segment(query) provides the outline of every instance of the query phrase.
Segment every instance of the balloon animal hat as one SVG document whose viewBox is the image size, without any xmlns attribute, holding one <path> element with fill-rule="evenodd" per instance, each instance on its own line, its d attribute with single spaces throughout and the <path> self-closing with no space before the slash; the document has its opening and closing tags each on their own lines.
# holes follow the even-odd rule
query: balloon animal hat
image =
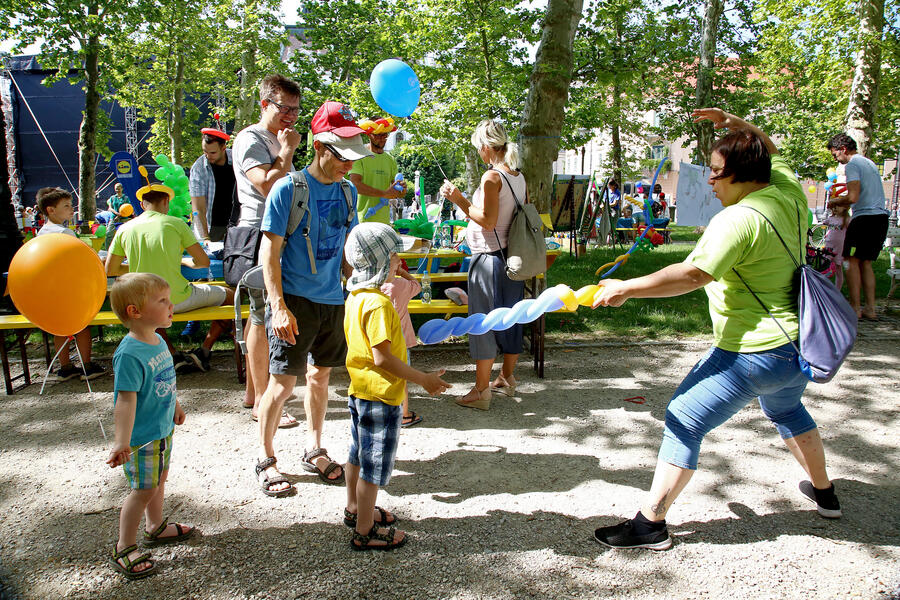
<svg viewBox="0 0 900 600">
<path fill-rule="evenodd" d="M 215 113 L 213 116 L 216 127 L 206 128 L 201 128 L 201 134 L 207 135 L 222 140 L 223 142 L 227 142 L 232 138 L 224 130 L 221 122 L 219 113 Z"/>
<path fill-rule="evenodd" d="M 390 133 L 398 129 L 392 117 L 387 117 L 375 120 L 369 119 L 358 121 L 357 125 L 369 135 L 377 135 Z"/>
<path fill-rule="evenodd" d="M 147 184 L 136 191 L 137 200 L 142 201 L 145 194 L 152 191 L 161 192 L 166 193 L 169 197 L 169 202 L 174 198 L 175 194 L 174 190 L 166 185 L 158 184 L 151 184 L 149 180 L 147 169 L 142 165 L 138 167 L 139 172 L 144 178 Z"/>
</svg>

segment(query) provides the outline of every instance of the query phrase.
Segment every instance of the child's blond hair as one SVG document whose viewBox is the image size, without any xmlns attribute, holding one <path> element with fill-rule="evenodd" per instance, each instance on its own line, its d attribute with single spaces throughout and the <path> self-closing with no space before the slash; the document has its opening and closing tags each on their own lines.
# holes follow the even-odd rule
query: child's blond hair
<svg viewBox="0 0 900 600">
<path fill-rule="evenodd" d="M 128 325 L 130 321 L 127 312 L 127 306 L 132 305 L 139 309 L 143 308 L 151 293 L 170 288 L 168 282 L 160 276 L 150 273 L 128 273 L 118 277 L 110 292 L 110 304 L 113 311 L 123 324 Z"/>
</svg>

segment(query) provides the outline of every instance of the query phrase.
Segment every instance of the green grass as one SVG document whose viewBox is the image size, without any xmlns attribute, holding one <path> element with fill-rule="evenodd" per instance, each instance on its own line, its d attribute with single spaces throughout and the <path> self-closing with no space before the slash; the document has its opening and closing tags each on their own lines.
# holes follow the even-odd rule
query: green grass
<svg viewBox="0 0 900 600">
<path fill-rule="evenodd" d="M 703 234 L 696 231 L 697 228 L 693 226 L 688 226 L 670 225 L 668 228 L 670 232 L 670 236 L 673 241 L 687 241 L 696 242 L 701 236 Z"/>
<path fill-rule="evenodd" d="M 618 308 L 600 308 L 593 310 L 588 307 L 580 307 L 576 313 L 550 314 L 547 318 L 547 332 L 554 333 L 585 334 L 596 333 L 613 337 L 630 337 L 646 339 L 661 337 L 709 335 L 711 331 L 706 295 L 701 289 L 689 294 L 672 298 L 640 300 L 630 300 Z M 609 248 L 598 248 L 577 259 L 565 253 L 558 258 L 548 272 L 547 281 L 549 287 L 562 283 L 576 290 L 581 287 L 598 281 L 595 271 L 602 265 L 613 260 L 623 252 Z M 610 277 L 627 279 L 647 274 L 674 263 L 683 261 L 694 245 L 670 244 L 658 247 L 649 253 L 635 252 L 628 261 L 614 272 Z"/>
<path fill-rule="evenodd" d="M 575 336 L 609 337 L 643 339 L 707 336 L 712 333 L 706 293 L 702 289 L 679 297 L 656 299 L 632 299 L 619 308 L 598 308 L 580 307 L 576 313 L 555 313 L 547 316 L 547 332 Z M 598 277 L 594 274 L 598 267 L 613 260 L 622 253 L 621 249 L 597 248 L 589 251 L 587 255 L 577 259 L 564 251 L 554 263 L 547 274 L 548 287 L 563 283 L 576 290 L 585 285 L 597 283 Z M 695 244 L 668 244 L 656 248 L 650 253 L 635 252 L 628 261 L 615 272 L 611 277 L 627 279 L 647 274 L 674 263 L 683 261 Z M 121 326 L 104 326 L 102 339 L 94 339 L 93 353 L 98 356 L 111 356 L 127 330 Z M 873 267 L 876 277 L 876 296 L 883 300 L 890 287 L 890 280 L 885 272 L 889 265 L 888 253 L 883 251 Z M 199 341 L 182 341 L 180 334 L 187 323 L 175 323 L 169 330 L 170 338 L 177 347 L 188 350 L 199 345 Z M 693 227 L 677 227 L 673 227 L 673 239 L 679 241 L 698 238 L 700 234 L 693 234 Z M 28 339 L 34 344 L 28 348 L 30 357 L 42 356 L 40 332 L 33 332 Z M 216 342 L 213 349 L 217 351 L 232 351 L 231 339 Z M 439 315 L 412 315 L 415 328 Z"/>
<path fill-rule="evenodd" d="M 706 293 L 701 289 L 682 296 L 658 299 L 631 299 L 620 308 L 599 308 L 595 310 L 581 306 L 576 313 L 547 315 L 547 329 L 549 333 L 587 334 L 591 333 L 616 337 L 652 339 L 658 337 L 686 337 L 711 335 L 712 331 Z M 548 271 L 548 286 L 563 283 L 576 290 L 585 285 L 598 282 L 595 272 L 598 267 L 614 259 L 622 252 L 609 248 L 598 248 L 577 259 L 564 252 Z M 657 247 L 650 253 L 635 252 L 611 277 L 627 279 L 648 274 L 668 265 L 683 261 L 695 244 L 670 244 Z M 890 278 L 885 274 L 890 265 L 887 252 L 882 252 L 873 267 L 876 278 L 876 297 L 883 300 L 890 287 Z M 676 228 L 672 238 L 679 240 L 694 234 L 691 227 Z M 846 282 L 843 289 L 846 296 Z"/>
</svg>

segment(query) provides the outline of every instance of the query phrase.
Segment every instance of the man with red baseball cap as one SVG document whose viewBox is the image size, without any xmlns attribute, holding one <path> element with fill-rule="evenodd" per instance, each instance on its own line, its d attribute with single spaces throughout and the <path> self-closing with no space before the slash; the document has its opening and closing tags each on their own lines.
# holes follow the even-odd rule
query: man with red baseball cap
<svg viewBox="0 0 900 600">
<path fill-rule="evenodd" d="M 327 483 L 335 484 L 344 482 L 343 467 L 329 456 L 322 443 L 331 368 L 344 365 L 346 349 L 343 327 L 344 303 L 341 274 L 347 268 L 343 258 L 343 246 L 350 229 L 357 224 L 355 187 L 345 178 L 356 160 L 370 155 L 349 107 L 342 103 L 328 101 L 319 108 L 311 122 L 315 155 L 311 163 L 299 173 L 283 177 L 274 183 L 267 196 L 261 226 L 263 234 L 259 254 L 259 264 L 263 266 L 267 296 L 265 319 L 269 356 L 269 380 L 259 403 L 260 453 L 256 469 L 263 494 L 280 496 L 288 493 L 292 486 L 275 468 L 274 438 L 285 402 L 295 387 L 298 377 L 306 376 L 305 406 L 307 426 L 305 450 L 301 465 Z M 288 237 L 287 229 L 297 187 L 307 198 L 307 208 L 296 230 Z"/>
</svg>

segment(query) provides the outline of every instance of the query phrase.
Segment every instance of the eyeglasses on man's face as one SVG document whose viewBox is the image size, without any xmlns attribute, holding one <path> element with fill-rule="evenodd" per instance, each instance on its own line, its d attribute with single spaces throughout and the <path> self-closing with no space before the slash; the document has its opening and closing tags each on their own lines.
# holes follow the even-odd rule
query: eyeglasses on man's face
<svg viewBox="0 0 900 600">
<path fill-rule="evenodd" d="M 344 163 L 353 162 L 353 159 L 349 159 L 345 158 L 332 146 L 328 144 L 323 144 L 323 146 L 332 153 L 332 154 L 339 162 Z"/>
<path fill-rule="evenodd" d="M 293 115 L 295 116 L 299 114 L 300 106 L 290 106 L 281 104 L 270 99 L 267 99 L 267 102 L 271 105 L 275 106 L 277 111 L 280 113 L 288 115 Z"/>
</svg>

